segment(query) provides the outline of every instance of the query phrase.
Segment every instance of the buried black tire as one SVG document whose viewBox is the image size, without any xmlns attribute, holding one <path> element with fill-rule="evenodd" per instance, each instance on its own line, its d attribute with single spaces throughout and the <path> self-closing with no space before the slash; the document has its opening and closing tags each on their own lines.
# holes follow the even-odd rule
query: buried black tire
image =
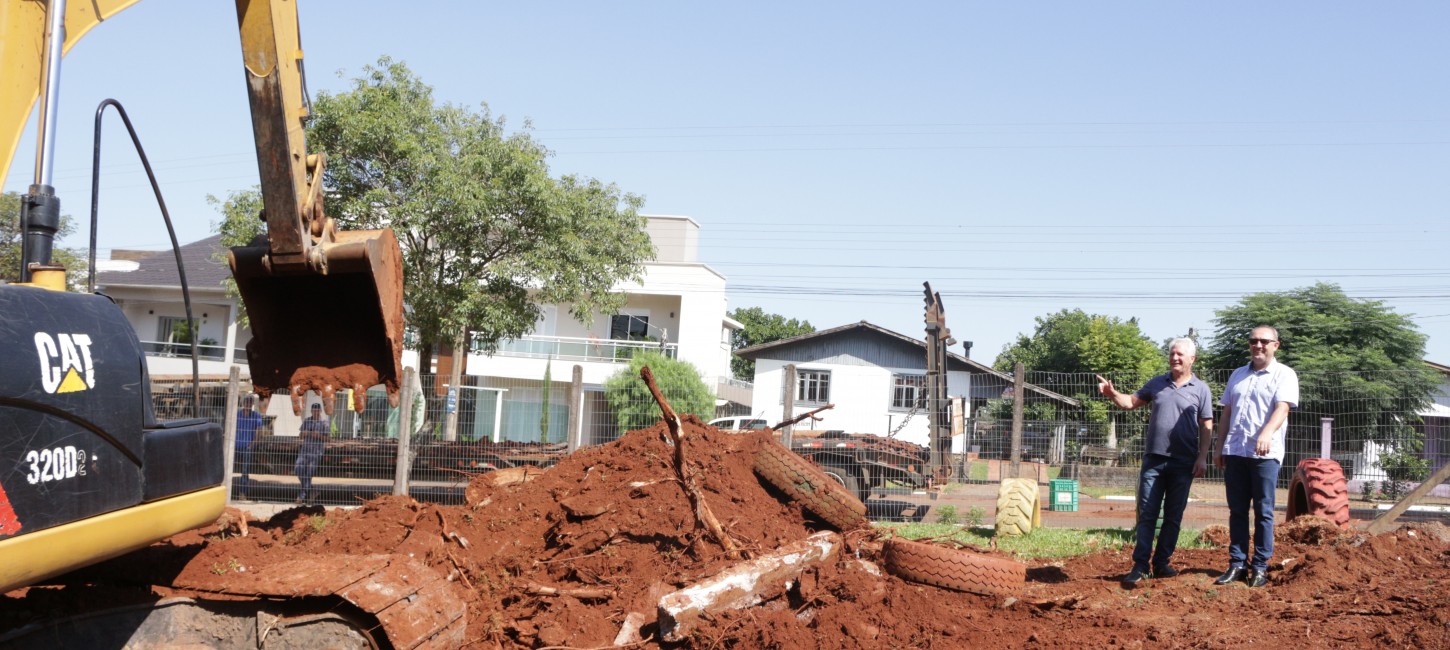
<svg viewBox="0 0 1450 650">
<path fill-rule="evenodd" d="M 894 538 L 884 544 L 884 568 L 893 575 L 910 581 L 953 590 L 986 595 L 1001 595 L 1015 593 L 1025 584 L 1026 565 L 1014 561 L 981 555 L 937 545 Z"/>
<path fill-rule="evenodd" d="M 810 462 L 772 441 L 764 444 L 754 460 L 753 469 L 761 479 L 800 503 L 803 507 L 838 530 L 845 531 L 868 526 L 865 505 L 841 483 Z"/>
<path fill-rule="evenodd" d="M 1350 513 L 1347 481 L 1339 462 L 1321 458 L 1308 458 L 1297 464 L 1288 494 L 1287 521 L 1302 515 L 1314 515 L 1330 520 L 1342 529 L 1349 526 Z"/>
</svg>

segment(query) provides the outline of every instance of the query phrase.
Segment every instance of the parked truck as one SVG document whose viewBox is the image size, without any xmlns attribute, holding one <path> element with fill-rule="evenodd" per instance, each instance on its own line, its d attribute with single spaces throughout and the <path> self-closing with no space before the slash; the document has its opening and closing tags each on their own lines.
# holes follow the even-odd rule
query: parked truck
<svg viewBox="0 0 1450 650">
<path fill-rule="evenodd" d="M 826 473 L 864 501 L 877 489 L 895 486 L 914 489 L 924 489 L 931 484 L 928 468 L 930 455 L 927 447 L 904 441 L 872 434 L 850 433 L 840 430 L 813 431 L 809 430 L 797 430 L 792 433 L 792 450 L 822 467 Z"/>
</svg>

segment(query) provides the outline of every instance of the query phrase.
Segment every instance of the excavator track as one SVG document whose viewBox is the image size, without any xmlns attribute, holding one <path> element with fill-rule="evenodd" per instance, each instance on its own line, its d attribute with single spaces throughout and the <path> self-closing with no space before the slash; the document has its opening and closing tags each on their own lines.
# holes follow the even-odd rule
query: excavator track
<svg viewBox="0 0 1450 650">
<path fill-rule="evenodd" d="M 467 609 L 460 586 L 415 559 L 383 554 L 361 556 L 327 554 L 296 560 L 269 563 L 237 571 L 177 579 L 170 589 L 177 595 L 146 605 L 131 605 L 38 622 L 0 636 L 0 647 L 22 649 L 88 648 L 95 647 L 155 648 L 197 647 L 278 650 L 294 648 L 343 648 L 363 650 L 428 650 L 460 647 L 465 639 Z"/>
</svg>

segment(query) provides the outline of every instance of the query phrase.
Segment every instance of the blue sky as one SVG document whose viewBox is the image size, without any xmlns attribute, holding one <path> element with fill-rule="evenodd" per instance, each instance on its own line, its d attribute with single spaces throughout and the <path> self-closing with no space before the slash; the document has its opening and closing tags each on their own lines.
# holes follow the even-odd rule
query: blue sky
<svg viewBox="0 0 1450 650">
<path fill-rule="evenodd" d="M 554 150 L 553 170 L 607 180 L 646 198 L 646 213 L 689 215 L 702 225 L 700 257 L 728 277 L 730 307 L 757 306 L 825 328 L 861 320 L 920 337 L 922 280 L 942 293 L 955 338 L 974 341 L 972 356 L 988 362 L 1036 317 L 1066 308 L 1134 318 L 1154 340 L 1212 327 L 1213 312 L 1248 294 L 1335 281 L 1354 297 L 1384 300 L 1429 335 L 1428 358 L 1450 364 L 1450 264 L 1445 256 L 1450 185 L 1449 5 L 1435 2 L 1131 3 L 470 3 L 300 0 L 309 87 L 336 93 L 382 54 L 404 61 L 445 101 L 477 108 L 483 103 Z M 93 113 L 99 100 L 113 96 L 125 105 L 151 158 L 183 242 L 206 237 L 218 216 L 204 198 L 255 185 L 256 173 L 232 3 L 209 0 L 146 0 L 97 28 L 66 58 L 55 181 L 65 212 L 87 219 Z M 163 248 L 167 242 L 149 188 L 118 122 L 112 121 L 102 163 L 100 248 Z M 30 182 L 33 139 L 19 149 L 4 189 L 21 190 Z"/>
</svg>

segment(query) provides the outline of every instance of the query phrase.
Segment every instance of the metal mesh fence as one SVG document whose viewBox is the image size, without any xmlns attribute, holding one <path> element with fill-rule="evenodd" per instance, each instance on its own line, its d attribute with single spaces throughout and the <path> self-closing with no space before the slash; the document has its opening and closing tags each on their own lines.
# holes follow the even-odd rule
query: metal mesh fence
<svg viewBox="0 0 1450 650">
<path fill-rule="evenodd" d="M 610 442 L 626 431 L 656 422 L 659 409 L 638 380 L 639 390 L 627 395 L 613 394 L 603 385 L 577 384 L 565 378 L 509 379 L 465 376 L 455 388 L 444 377 L 421 375 L 413 406 L 408 491 L 418 499 L 459 503 L 463 487 L 474 473 L 525 465 L 550 466 L 573 449 Z M 1301 403 L 1291 412 L 1280 485 L 1287 488 L 1298 460 L 1319 456 L 1322 448 L 1344 467 L 1351 493 L 1402 491 L 1450 459 L 1450 429 L 1442 418 L 1420 418 L 1416 411 L 1425 407 L 1383 393 L 1398 380 L 1392 373 L 1300 374 Z M 931 476 L 926 448 L 878 435 L 841 431 L 796 433 L 794 447 L 863 497 L 919 492 L 936 483 L 996 483 L 1012 457 L 1013 388 L 996 397 L 959 400 L 963 417 L 955 418 L 950 465 Z M 1042 479 L 1074 477 L 1132 488 L 1143 446 L 1149 409 L 1121 410 L 1099 394 L 1096 375 L 1027 372 L 1020 458 Z M 399 413 L 379 387 L 366 393 L 362 412 L 350 411 L 351 394 L 338 393 L 331 417 L 324 418 L 329 441 L 315 471 L 313 500 L 330 504 L 351 503 L 391 491 L 397 470 Z M 235 455 L 235 496 L 272 501 L 292 501 L 299 495 L 296 460 L 302 442 L 298 436 L 315 396 L 305 396 L 302 417 L 294 415 L 291 396 L 277 395 L 261 411 L 262 423 L 251 444 Z M 220 422 L 226 415 L 226 381 L 202 381 L 200 409 L 193 411 L 190 381 L 152 380 L 156 415 L 164 420 L 200 416 Z M 716 416 L 713 395 L 692 403 L 690 391 L 661 378 L 661 389 L 679 411 L 694 411 L 706 421 Z M 1207 370 L 1196 373 L 1211 386 L 1215 408 L 1231 370 Z M 1122 393 L 1137 391 L 1147 377 L 1109 377 Z M 1222 473 L 1211 465 L 1203 481 L 1222 482 Z"/>
</svg>

